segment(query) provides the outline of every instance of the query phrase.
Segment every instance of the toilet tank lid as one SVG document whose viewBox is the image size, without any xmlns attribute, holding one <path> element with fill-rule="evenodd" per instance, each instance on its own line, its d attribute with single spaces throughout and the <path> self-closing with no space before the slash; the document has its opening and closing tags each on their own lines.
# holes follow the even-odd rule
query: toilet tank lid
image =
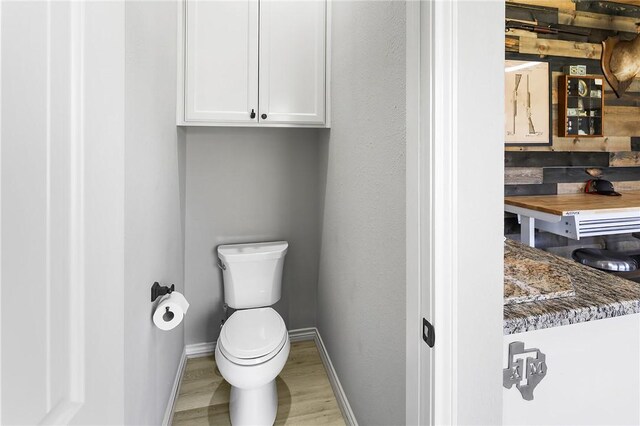
<svg viewBox="0 0 640 426">
<path fill-rule="evenodd" d="M 278 241 L 274 242 L 269 242 L 227 245 L 220 245 L 217 250 L 219 258 L 226 262 L 258 261 L 283 257 L 287 253 L 288 243 L 285 241 Z"/>
</svg>

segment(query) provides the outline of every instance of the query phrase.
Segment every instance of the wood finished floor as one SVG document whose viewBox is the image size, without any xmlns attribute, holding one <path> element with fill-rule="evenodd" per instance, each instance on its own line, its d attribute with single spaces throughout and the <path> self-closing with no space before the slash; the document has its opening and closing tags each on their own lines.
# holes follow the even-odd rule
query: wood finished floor
<svg viewBox="0 0 640 426">
<path fill-rule="evenodd" d="M 279 406 L 275 425 L 345 425 L 343 418 L 318 351 L 314 341 L 292 342 L 289 358 L 282 372 L 276 380 L 277 384 Z M 230 386 L 222 377 L 215 364 L 214 355 L 188 359 L 174 410 L 173 426 L 230 425 L 228 406 L 229 400 Z"/>
</svg>

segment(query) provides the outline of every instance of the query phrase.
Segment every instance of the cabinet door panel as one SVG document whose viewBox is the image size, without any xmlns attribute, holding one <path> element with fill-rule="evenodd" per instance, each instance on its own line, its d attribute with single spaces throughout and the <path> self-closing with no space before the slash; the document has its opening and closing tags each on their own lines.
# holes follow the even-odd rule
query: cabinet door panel
<svg viewBox="0 0 640 426">
<path fill-rule="evenodd" d="M 260 6 L 260 112 L 261 116 L 260 121 L 266 123 L 324 124 L 325 119 L 325 72 L 326 50 L 326 1 L 296 1 L 262 0 Z"/>
<path fill-rule="evenodd" d="M 508 344 L 514 341 L 523 341 L 526 348 L 537 348 L 546 354 L 547 374 L 533 391 L 533 401 L 525 401 L 515 387 L 509 389 L 503 388 L 503 424 L 508 425 L 623 425 L 640 424 L 640 362 L 640 315 L 636 314 L 504 336 L 505 367 L 507 363 Z"/>
<path fill-rule="evenodd" d="M 253 108 L 257 113 L 258 97 L 258 0 L 234 0 L 232 1 L 186 1 L 186 18 L 185 121 L 238 122 L 257 122 L 257 116 L 252 119 L 249 114 Z"/>
</svg>

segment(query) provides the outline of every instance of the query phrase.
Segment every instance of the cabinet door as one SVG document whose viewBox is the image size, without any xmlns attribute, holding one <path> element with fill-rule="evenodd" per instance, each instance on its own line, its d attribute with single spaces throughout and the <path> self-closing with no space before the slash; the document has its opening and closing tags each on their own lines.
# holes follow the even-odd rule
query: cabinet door
<svg viewBox="0 0 640 426">
<path fill-rule="evenodd" d="M 533 391 L 533 401 L 525 401 L 515 386 L 510 389 L 503 388 L 503 425 L 635 425 L 640 424 L 640 362 L 640 315 L 636 314 L 504 336 L 505 367 L 507 363 L 508 344 L 514 341 L 523 341 L 526 348 L 539 348 L 546 356 L 547 374 Z"/>
<path fill-rule="evenodd" d="M 186 26 L 185 113 L 185 121 L 197 121 L 239 123 L 257 123 L 258 95 L 258 0 L 206 1 L 190 1 L 186 2 Z M 252 109 L 256 114 L 251 118 Z"/>
<path fill-rule="evenodd" d="M 326 1 L 296 1 L 262 0 L 260 4 L 260 122 L 267 124 L 323 124 L 325 120 L 325 72 L 326 50 Z"/>
</svg>

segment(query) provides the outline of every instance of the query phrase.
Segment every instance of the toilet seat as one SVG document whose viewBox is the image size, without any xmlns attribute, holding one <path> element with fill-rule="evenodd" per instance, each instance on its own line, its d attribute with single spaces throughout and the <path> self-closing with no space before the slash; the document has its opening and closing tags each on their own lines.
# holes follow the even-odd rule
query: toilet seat
<svg viewBox="0 0 640 426">
<path fill-rule="evenodd" d="M 286 327 L 283 320 L 277 312 L 268 306 L 267 308 L 246 309 L 234 312 L 223 325 L 218 343 L 221 353 L 231 362 L 242 365 L 256 365 L 267 361 L 275 356 L 285 344 L 288 338 Z"/>
</svg>

